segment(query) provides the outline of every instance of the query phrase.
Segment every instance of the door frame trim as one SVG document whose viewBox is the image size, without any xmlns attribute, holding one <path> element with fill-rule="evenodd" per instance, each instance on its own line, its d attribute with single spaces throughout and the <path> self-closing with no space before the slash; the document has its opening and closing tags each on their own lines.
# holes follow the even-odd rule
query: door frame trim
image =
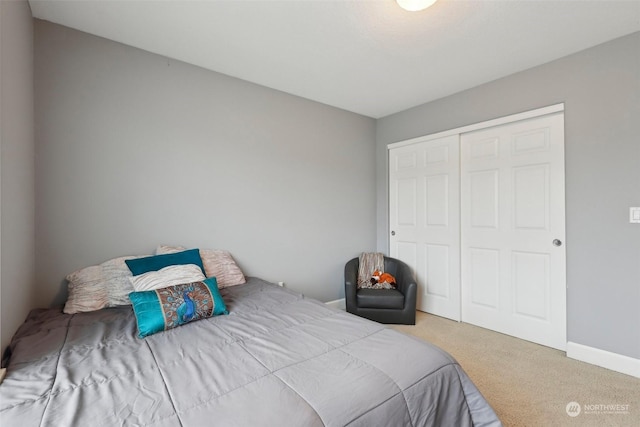
<svg viewBox="0 0 640 427">
<path fill-rule="evenodd" d="M 542 116 L 559 112 L 564 112 L 564 103 L 560 103 L 549 106 L 510 115 L 486 121 L 476 123 L 436 133 L 396 142 L 387 145 L 387 150 L 430 140 L 440 138 L 457 134 L 461 134 L 514 122 Z"/>
</svg>

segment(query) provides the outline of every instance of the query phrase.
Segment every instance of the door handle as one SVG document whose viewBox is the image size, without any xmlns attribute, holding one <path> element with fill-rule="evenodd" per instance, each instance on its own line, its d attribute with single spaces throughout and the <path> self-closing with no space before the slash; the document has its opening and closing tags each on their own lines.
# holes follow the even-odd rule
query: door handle
<svg viewBox="0 0 640 427">
<path fill-rule="evenodd" d="M 391 235 L 394 236 L 395 236 L 396 232 L 395 234 L 395 231 L 391 231 Z"/>
<path fill-rule="evenodd" d="M 562 245 L 562 241 L 558 239 L 554 239 L 552 243 L 553 243 L 554 246 L 558 247 Z"/>
</svg>

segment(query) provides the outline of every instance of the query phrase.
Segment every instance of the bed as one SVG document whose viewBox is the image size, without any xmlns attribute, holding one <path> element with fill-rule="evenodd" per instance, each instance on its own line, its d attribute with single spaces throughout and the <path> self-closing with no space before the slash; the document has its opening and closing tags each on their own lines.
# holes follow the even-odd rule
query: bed
<svg viewBox="0 0 640 427">
<path fill-rule="evenodd" d="M 241 426 L 501 426 L 494 412 L 462 369 L 451 356 L 437 347 L 374 322 L 354 316 L 257 278 L 248 278 L 245 284 L 221 289 L 229 314 L 200 320 L 141 339 L 136 335 L 136 320 L 131 306 L 108 308 L 85 313 L 65 314 L 59 309 L 37 309 L 31 312 L 12 340 L 6 378 L 0 386 L 0 418 L 3 426 L 193 426 L 216 425 Z"/>
</svg>

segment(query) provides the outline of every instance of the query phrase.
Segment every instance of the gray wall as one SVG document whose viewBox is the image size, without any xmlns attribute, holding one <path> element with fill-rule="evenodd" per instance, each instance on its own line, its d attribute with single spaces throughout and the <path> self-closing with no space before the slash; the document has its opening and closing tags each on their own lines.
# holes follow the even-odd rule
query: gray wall
<svg viewBox="0 0 640 427">
<path fill-rule="evenodd" d="M 388 250 L 387 179 L 387 144 L 558 103 L 565 102 L 566 204 L 568 307 L 568 340 L 577 343 L 640 359 L 640 224 L 629 224 L 629 206 L 640 206 L 640 32 L 630 35 L 529 70 L 432 102 L 377 120 L 377 245 L 379 250 Z"/>
<path fill-rule="evenodd" d="M 34 138 L 33 127 L 34 119 L 33 96 L 33 22 L 27 0 L 11 2 L 0 1 L 0 172 L 0 210 L 1 214 L 0 229 L 0 301 L 0 331 L 1 351 L 5 348 L 17 328 L 24 320 L 28 312 L 35 304 L 34 277 L 34 206 L 35 200 L 34 171 Z"/>
<path fill-rule="evenodd" d="M 150 253 L 158 244 L 180 244 L 190 247 L 229 249 L 245 273 L 273 281 L 285 281 L 288 286 L 320 300 L 332 300 L 343 296 L 343 264 L 361 251 L 375 250 L 375 120 L 316 103 L 43 21 L 35 20 L 36 166 L 36 272 L 40 306 L 64 301 L 66 289 L 62 279 L 71 271 L 121 255 Z"/>
</svg>

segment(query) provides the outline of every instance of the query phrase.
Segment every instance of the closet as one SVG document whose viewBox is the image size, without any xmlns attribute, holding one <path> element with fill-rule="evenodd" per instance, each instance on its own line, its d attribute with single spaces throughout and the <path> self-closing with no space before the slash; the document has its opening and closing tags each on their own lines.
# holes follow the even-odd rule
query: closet
<svg viewBox="0 0 640 427">
<path fill-rule="evenodd" d="M 566 274 L 564 180 L 564 106 L 561 104 L 541 109 L 389 145 L 389 209 L 390 255 L 406 262 L 413 268 L 418 282 L 418 309 L 455 320 L 462 321 L 562 350 L 566 349 Z"/>
</svg>

